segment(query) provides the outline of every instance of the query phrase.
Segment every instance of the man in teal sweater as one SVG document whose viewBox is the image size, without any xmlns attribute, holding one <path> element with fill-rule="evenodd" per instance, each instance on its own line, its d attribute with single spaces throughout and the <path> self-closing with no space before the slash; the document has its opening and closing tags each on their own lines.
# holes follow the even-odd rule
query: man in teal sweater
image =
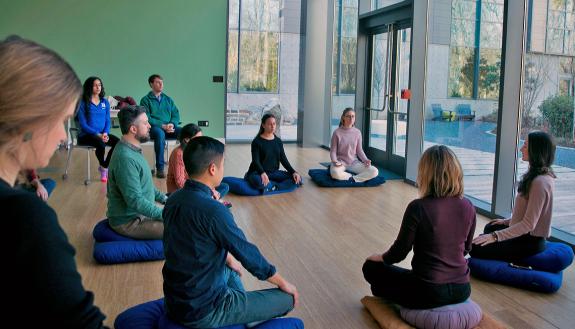
<svg viewBox="0 0 575 329">
<path fill-rule="evenodd" d="M 155 202 L 165 204 L 167 197 L 155 187 L 150 169 L 142 153 L 141 144 L 149 140 L 150 127 L 144 106 L 126 106 L 118 114 L 121 131 L 123 136 L 117 145 L 110 161 L 107 189 L 108 205 L 107 216 L 111 227 L 119 234 L 137 239 L 162 239 L 164 228 L 162 216 L 162 209 Z"/>
<path fill-rule="evenodd" d="M 165 162 L 164 157 L 165 139 L 168 138 L 174 139 L 178 137 L 181 128 L 177 126 L 180 122 L 179 111 L 174 102 L 170 97 L 163 93 L 163 80 L 161 76 L 157 74 L 153 74 L 148 78 L 148 82 L 152 90 L 140 100 L 140 105 L 146 108 L 149 121 L 151 126 L 150 135 L 154 142 L 154 146 L 156 161 L 156 177 L 161 178 L 165 178 L 164 165 Z"/>
</svg>

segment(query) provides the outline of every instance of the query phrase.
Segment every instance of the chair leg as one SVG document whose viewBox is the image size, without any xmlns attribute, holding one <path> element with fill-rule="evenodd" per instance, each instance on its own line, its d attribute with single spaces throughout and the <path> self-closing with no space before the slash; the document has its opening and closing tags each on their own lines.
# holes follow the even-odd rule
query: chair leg
<svg viewBox="0 0 575 329">
<path fill-rule="evenodd" d="M 65 181 L 68 177 L 68 174 L 69 166 L 71 155 L 73 148 L 73 144 L 69 144 L 71 145 L 68 145 L 68 149 L 67 152 L 68 152 L 67 157 L 65 169 L 65 172 L 62 177 Z"/>
<path fill-rule="evenodd" d="M 91 174 L 90 176 L 91 168 L 90 157 L 91 149 L 87 149 L 87 174 L 86 179 L 84 182 L 85 186 L 86 185 L 90 184 Z"/>
</svg>

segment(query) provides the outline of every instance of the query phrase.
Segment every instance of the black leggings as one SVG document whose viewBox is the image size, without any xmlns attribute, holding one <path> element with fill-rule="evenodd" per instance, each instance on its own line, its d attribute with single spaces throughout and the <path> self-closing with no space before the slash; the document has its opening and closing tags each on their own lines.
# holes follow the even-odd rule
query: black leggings
<svg viewBox="0 0 575 329">
<path fill-rule="evenodd" d="M 532 236 L 528 233 L 527 234 L 511 239 L 489 244 L 485 246 L 481 246 L 474 244 L 470 253 L 471 257 L 477 258 L 499 260 L 509 262 L 518 262 L 525 258 L 541 252 L 545 250 L 545 238 Z M 487 234 L 500 230 L 508 228 L 508 226 L 503 224 L 493 224 L 487 223 L 484 229 L 484 233 Z"/>
<path fill-rule="evenodd" d="M 108 168 L 109 162 L 115 146 L 119 140 L 116 136 L 110 134 L 108 142 L 104 143 L 97 135 L 84 135 L 78 137 L 78 144 L 86 146 L 92 146 L 96 148 L 95 153 L 101 167 Z M 105 148 L 106 146 L 110 146 L 111 148 L 104 160 Z"/>
<path fill-rule="evenodd" d="M 422 280 L 415 276 L 412 271 L 399 267 L 381 262 L 368 261 L 363 264 L 363 269 L 364 278 L 370 283 L 372 292 L 374 296 L 378 296 L 407 308 L 418 309 L 428 309 L 463 302 L 469 298 L 471 291 L 470 283 L 457 284 L 453 283 L 441 284 L 433 284 Z"/>
</svg>

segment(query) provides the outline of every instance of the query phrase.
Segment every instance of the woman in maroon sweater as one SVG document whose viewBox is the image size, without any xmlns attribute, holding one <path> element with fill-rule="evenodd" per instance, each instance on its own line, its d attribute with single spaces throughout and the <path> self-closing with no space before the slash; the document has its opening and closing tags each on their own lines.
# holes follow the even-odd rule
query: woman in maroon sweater
<svg viewBox="0 0 575 329">
<path fill-rule="evenodd" d="M 437 145 L 425 150 L 419 164 L 417 181 L 421 198 L 412 201 L 406 209 L 397 239 L 386 253 L 369 256 L 363 266 L 364 277 L 370 283 L 373 294 L 408 308 L 432 308 L 465 301 L 470 295 L 469 272 L 465 255 L 470 251 L 476 223 L 475 209 L 469 200 L 463 197 L 463 175 L 460 163 L 454 153 L 447 146 Z M 403 260 L 413 247 L 412 270 L 392 265 Z"/>
</svg>

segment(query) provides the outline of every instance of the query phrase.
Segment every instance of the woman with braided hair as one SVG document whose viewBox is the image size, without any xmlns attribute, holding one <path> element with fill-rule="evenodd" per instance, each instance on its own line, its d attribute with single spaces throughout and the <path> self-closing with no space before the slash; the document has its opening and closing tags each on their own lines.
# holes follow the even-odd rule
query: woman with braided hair
<svg viewBox="0 0 575 329">
<path fill-rule="evenodd" d="M 521 148 L 522 160 L 529 162 L 529 169 L 522 177 L 519 183 L 514 207 L 511 218 L 492 221 L 485 226 L 484 233 L 473 240 L 473 246 L 470 255 L 477 258 L 493 259 L 513 262 L 538 253 L 545 249 L 545 241 L 550 235 L 555 175 L 551 167 L 554 160 L 556 146 L 551 136 L 544 132 L 537 131 L 531 132 Z"/>
</svg>

